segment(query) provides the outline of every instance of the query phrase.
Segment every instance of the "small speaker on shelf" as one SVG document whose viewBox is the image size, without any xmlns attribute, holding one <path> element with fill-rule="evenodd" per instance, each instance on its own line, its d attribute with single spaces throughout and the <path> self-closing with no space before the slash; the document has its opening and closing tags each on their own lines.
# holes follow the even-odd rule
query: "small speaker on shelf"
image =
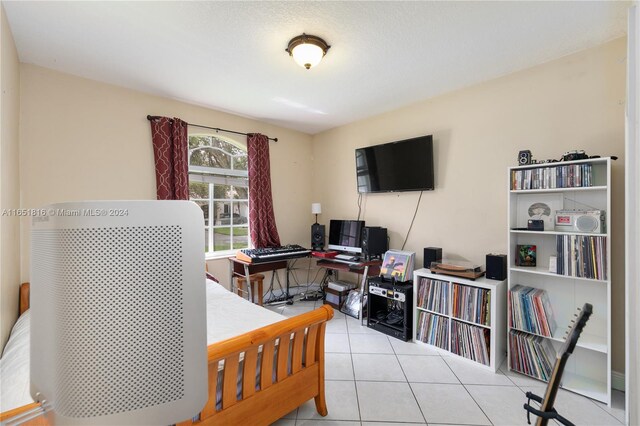
<svg viewBox="0 0 640 426">
<path fill-rule="evenodd" d="M 314 223 L 311 228 L 311 245 L 313 250 L 323 250 L 325 242 L 325 225 L 317 224 L 319 223 Z"/>
<path fill-rule="evenodd" d="M 486 254 L 486 278 L 495 280 L 504 281 L 507 277 L 507 256 L 502 254 Z"/>
<path fill-rule="evenodd" d="M 438 262 L 442 260 L 442 248 L 434 247 L 425 247 L 424 250 L 424 263 L 423 261 L 424 268 L 430 268 L 432 262 Z"/>
</svg>

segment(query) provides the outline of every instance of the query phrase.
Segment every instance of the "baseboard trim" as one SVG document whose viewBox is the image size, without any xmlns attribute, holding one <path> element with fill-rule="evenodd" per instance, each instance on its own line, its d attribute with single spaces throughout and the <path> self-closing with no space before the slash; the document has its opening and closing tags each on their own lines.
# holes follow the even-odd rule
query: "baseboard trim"
<svg viewBox="0 0 640 426">
<path fill-rule="evenodd" d="M 612 388 L 623 392 L 625 391 L 625 374 L 620 372 L 612 371 L 611 374 Z"/>
</svg>

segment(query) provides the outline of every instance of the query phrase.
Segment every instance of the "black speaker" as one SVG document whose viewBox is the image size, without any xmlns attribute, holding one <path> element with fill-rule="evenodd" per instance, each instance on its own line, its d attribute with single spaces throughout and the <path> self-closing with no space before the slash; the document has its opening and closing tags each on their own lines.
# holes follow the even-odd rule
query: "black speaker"
<svg viewBox="0 0 640 426">
<path fill-rule="evenodd" d="M 311 226 L 311 245 L 313 250 L 323 250 L 325 241 L 325 225 L 320 224 L 316 223 Z"/>
<path fill-rule="evenodd" d="M 387 229 L 380 227 L 369 227 L 367 226 L 363 228 L 361 241 L 362 255 L 367 259 L 383 255 L 388 250 Z"/>
<path fill-rule="evenodd" d="M 504 281 L 507 277 L 507 256 L 500 254 L 486 254 L 486 278 L 495 280 Z"/>
<path fill-rule="evenodd" d="M 425 247 L 424 250 L 424 259 L 423 264 L 424 268 L 430 268 L 432 262 L 438 262 L 442 260 L 442 248 L 432 247 Z"/>
</svg>

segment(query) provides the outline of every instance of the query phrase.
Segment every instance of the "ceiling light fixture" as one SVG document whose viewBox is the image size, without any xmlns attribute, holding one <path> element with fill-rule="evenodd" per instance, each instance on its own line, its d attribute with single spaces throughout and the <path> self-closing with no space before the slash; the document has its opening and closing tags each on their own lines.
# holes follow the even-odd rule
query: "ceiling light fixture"
<svg viewBox="0 0 640 426">
<path fill-rule="evenodd" d="M 303 34 L 293 38 L 289 41 L 287 51 L 299 65 L 309 69 L 317 65 L 325 55 L 330 47 L 322 38 L 316 36 Z"/>
</svg>

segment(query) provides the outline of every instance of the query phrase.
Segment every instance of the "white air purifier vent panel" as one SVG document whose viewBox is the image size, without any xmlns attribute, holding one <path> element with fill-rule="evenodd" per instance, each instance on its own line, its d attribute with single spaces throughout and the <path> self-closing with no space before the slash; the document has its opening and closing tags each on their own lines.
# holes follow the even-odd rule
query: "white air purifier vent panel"
<svg viewBox="0 0 640 426">
<path fill-rule="evenodd" d="M 64 423 L 114 423 L 131 418 L 131 424 L 164 421 L 171 423 L 189 418 L 200 410 L 206 399 L 206 323 L 204 311 L 204 272 L 201 222 L 192 230 L 177 224 L 161 224 L 167 220 L 155 221 L 152 213 L 145 222 L 129 217 L 130 226 L 88 226 L 68 227 L 73 218 L 56 218 L 46 225 L 33 226 L 32 239 L 32 286 L 34 323 L 40 326 L 36 332 L 40 339 L 32 342 L 32 350 L 48 350 L 51 354 L 38 359 L 38 353 L 32 355 L 36 386 L 34 390 L 49 400 L 57 418 Z M 194 407 L 172 420 L 169 413 L 180 402 Z M 194 335 L 203 341 L 196 354 L 192 348 Z M 148 416 L 155 408 L 165 406 L 165 415 Z M 106 218 L 95 218 L 94 222 L 112 225 Z M 194 312 L 200 312 L 199 322 L 193 326 Z M 185 238 L 193 240 L 193 244 L 185 244 Z"/>
</svg>

